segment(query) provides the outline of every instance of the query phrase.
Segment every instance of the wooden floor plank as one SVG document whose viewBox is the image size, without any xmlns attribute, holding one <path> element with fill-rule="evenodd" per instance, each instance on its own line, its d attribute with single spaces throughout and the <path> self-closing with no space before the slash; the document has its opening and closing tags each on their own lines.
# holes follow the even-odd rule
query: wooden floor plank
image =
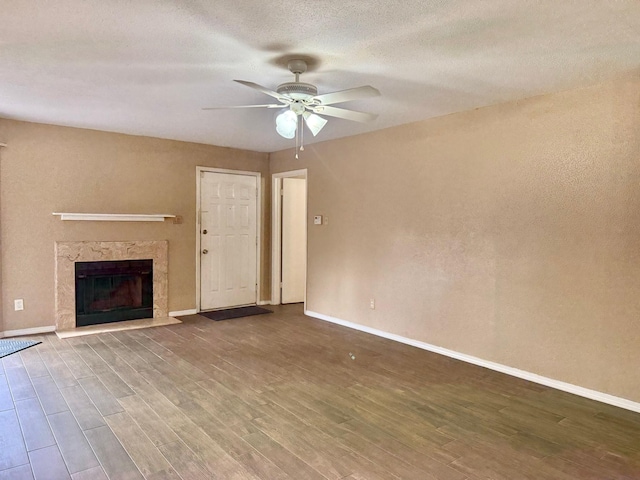
<svg viewBox="0 0 640 480">
<path fill-rule="evenodd" d="M 178 475 L 156 447 L 145 434 L 141 428 L 134 422 L 130 415 L 125 412 L 121 412 L 106 417 L 107 423 L 143 475 L 147 478 L 152 476 L 178 479 Z"/>
<path fill-rule="evenodd" d="M 22 367 L 24 366 L 22 358 L 19 354 L 11 354 L 0 358 L 0 362 L 5 370 L 8 368 L 17 367 Z"/>
<path fill-rule="evenodd" d="M 327 478 L 339 479 L 357 472 L 364 466 L 356 455 L 351 451 L 332 438 L 320 431 L 309 427 L 297 419 L 293 418 L 278 408 L 269 408 L 269 414 L 256 419 L 251 422 L 258 426 L 263 433 L 293 453 Z"/>
<path fill-rule="evenodd" d="M 255 432 L 243 437 L 257 451 L 283 471 L 293 478 L 304 478 L 310 480 L 321 480 L 327 478 L 314 469 L 290 451 L 264 433 L 260 432 Z"/>
<path fill-rule="evenodd" d="M 117 400 L 101 381 L 98 377 L 86 377 L 79 379 L 79 382 L 88 396 L 101 414 L 101 415 L 106 416 L 123 411 L 122 407 Z"/>
<path fill-rule="evenodd" d="M 48 419 L 55 437 L 58 446 L 70 473 L 77 473 L 100 465 L 74 416 L 70 411 L 64 411 L 59 413 L 48 415 Z"/>
<path fill-rule="evenodd" d="M 61 388 L 77 385 L 77 381 L 75 376 L 60 356 L 57 351 L 52 348 L 48 350 L 43 347 L 40 351 L 40 355 L 50 374 L 60 389 Z"/>
<path fill-rule="evenodd" d="M 0 411 L 9 410 L 14 408 L 13 399 L 5 374 L 0 374 Z"/>
<path fill-rule="evenodd" d="M 179 440 L 174 442 L 162 445 L 158 447 L 165 457 L 183 479 L 198 480 L 210 480 L 211 474 L 205 469 L 197 455 L 192 451 L 181 441 Z"/>
<path fill-rule="evenodd" d="M 105 425 L 103 417 L 93 403 L 80 384 L 75 386 L 67 387 L 60 390 L 61 393 L 82 430 L 87 430 Z"/>
<path fill-rule="evenodd" d="M 201 391 L 196 391 L 192 393 L 192 400 L 187 402 L 181 402 L 178 406 L 181 412 L 197 425 L 216 443 L 225 451 L 235 458 L 244 454 L 250 451 L 251 447 L 239 436 L 238 429 L 240 425 L 244 427 L 246 423 L 239 419 L 228 424 L 223 423 L 216 415 L 215 409 L 210 407 L 214 404 L 208 402 L 209 399 L 201 395 Z"/>
<path fill-rule="evenodd" d="M 30 464 L 26 464 L 20 466 L 0 471 L 0 480 L 34 480 L 32 469 Z"/>
<path fill-rule="evenodd" d="M 169 427 L 143 399 L 137 395 L 120 398 L 119 401 L 125 410 L 144 432 L 154 445 L 159 446 L 175 442 L 179 440 L 176 434 Z"/>
<path fill-rule="evenodd" d="M 47 415 L 69 410 L 68 406 L 53 379 L 49 376 L 39 377 L 33 379 L 33 385 L 44 411 Z"/>
<path fill-rule="evenodd" d="M 39 352 L 40 344 L 32 348 L 26 349 L 20 352 L 20 355 L 23 361 L 23 363 L 28 372 L 30 377 L 33 378 L 45 376 L 50 376 L 49 372 L 41 358 Z"/>
<path fill-rule="evenodd" d="M 80 357 L 76 352 L 67 348 L 67 350 L 63 350 L 59 353 L 60 357 L 64 362 L 75 378 L 78 379 L 93 376 L 94 374 L 90 368 Z"/>
<path fill-rule="evenodd" d="M 100 356 L 109 368 L 96 368 L 96 374 L 101 381 L 107 388 L 115 398 L 119 398 L 132 395 L 133 391 L 128 386 L 117 374 L 110 366 L 114 364 L 112 358 L 114 355 L 107 346 L 102 343 L 98 337 L 94 337 L 88 340 L 92 342 L 89 344 L 96 354 Z"/>
<path fill-rule="evenodd" d="M 265 457 L 253 450 L 252 450 L 236 458 L 239 462 L 254 473 L 260 479 L 284 480 L 292 478 Z"/>
<path fill-rule="evenodd" d="M 101 467 L 96 467 L 80 472 L 76 473 L 71 476 L 72 480 L 109 480 L 104 471 Z"/>
<path fill-rule="evenodd" d="M 87 438 L 108 478 L 134 480 L 145 479 L 129 455 L 108 426 L 102 426 L 85 432 Z"/>
<path fill-rule="evenodd" d="M 50 446 L 55 445 L 56 441 L 50 427 L 47 419 L 37 398 L 15 401 L 16 410 L 22 430 L 23 437 L 28 451 L 34 450 Z"/>
<path fill-rule="evenodd" d="M 36 397 L 36 393 L 34 389 L 30 378 L 25 367 L 21 364 L 19 365 L 5 366 L 5 375 L 11 391 L 14 401 L 22 400 Z M 17 358 L 21 358 L 17 355 L 13 356 Z"/>
<path fill-rule="evenodd" d="M 145 397 L 145 401 L 152 405 L 155 410 L 164 421 L 193 452 L 199 456 L 204 467 L 216 478 L 253 478 L 249 473 L 227 452 L 209 436 L 194 422 L 159 392 L 152 397 Z"/>
<path fill-rule="evenodd" d="M 29 463 L 27 452 L 20 427 L 16 411 L 12 409 L 0 412 L 0 471 L 23 465 Z"/>
<path fill-rule="evenodd" d="M 333 324 L 305 317 L 299 305 L 273 307 L 274 314 L 215 322 L 196 315 L 185 317 L 184 323 L 133 332 L 114 332 L 61 340 L 51 335 L 39 335 L 42 344 L 0 361 L 0 479 L 47 478 L 45 472 L 76 480 L 124 478 L 154 480 L 162 478 L 203 479 L 302 478 L 366 480 L 393 479 L 447 480 L 514 479 L 559 480 L 640 479 L 640 415 Z"/>
<path fill-rule="evenodd" d="M 57 446 L 52 446 L 29 452 L 29 457 L 33 473 L 35 480 L 70 480 L 71 478 L 61 454 Z"/>
</svg>

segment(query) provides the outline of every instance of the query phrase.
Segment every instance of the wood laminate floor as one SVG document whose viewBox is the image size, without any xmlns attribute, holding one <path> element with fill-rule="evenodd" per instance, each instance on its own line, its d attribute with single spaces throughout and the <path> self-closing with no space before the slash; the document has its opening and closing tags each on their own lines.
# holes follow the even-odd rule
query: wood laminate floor
<svg viewBox="0 0 640 480">
<path fill-rule="evenodd" d="M 62 340 L 53 335 L 38 336 L 44 343 L 3 359 L 0 374 L 0 480 L 41 479 L 303 479 L 445 479 L 450 480 L 581 479 L 640 479 L 640 414 L 625 411 L 353 330 L 303 316 L 301 305 L 275 307 L 273 314 L 216 322 L 197 316 L 185 317 L 183 324 L 139 330 L 105 333 Z"/>
</svg>

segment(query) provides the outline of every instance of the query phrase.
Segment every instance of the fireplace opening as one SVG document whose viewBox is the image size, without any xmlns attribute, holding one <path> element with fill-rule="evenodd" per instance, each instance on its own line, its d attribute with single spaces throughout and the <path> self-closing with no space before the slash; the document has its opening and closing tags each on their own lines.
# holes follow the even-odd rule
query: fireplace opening
<svg viewBox="0 0 640 480">
<path fill-rule="evenodd" d="M 76 327 L 128 320 L 153 317 L 153 259 L 142 260 L 107 261 L 89 262 L 75 262 Z"/>
</svg>

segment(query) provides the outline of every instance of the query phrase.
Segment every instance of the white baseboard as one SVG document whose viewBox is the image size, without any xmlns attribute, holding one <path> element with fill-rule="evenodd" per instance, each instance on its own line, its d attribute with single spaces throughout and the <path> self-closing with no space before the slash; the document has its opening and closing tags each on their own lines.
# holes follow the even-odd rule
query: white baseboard
<svg viewBox="0 0 640 480">
<path fill-rule="evenodd" d="M 271 301 L 269 300 L 262 300 L 257 302 L 257 305 L 271 305 Z"/>
<path fill-rule="evenodd" d="M 171 317 L 184 316 L 198 314 L 197 309 L 191 309 L 187 310 L 169 312 L 168 315 Z"/>
<path fill-rule="evenodd" d="M 44 327 L 39 327 L 26 329 L 12 330 L 5 331 L 0 333 L 0 338 L 21 336 L 32 335 L 53 332 L 55 331 L 55 326 L 48 326 Z"/>
<path fill-rule="evenodd" d="M 312 311 L 305 310 L 306 315 L 357 330 L 392 340 L 476 365 L 563 391 L 625 409 L 640 413 L 640 403 L 582 387 L 504 365 L 423 342 L 333 317 Z"/>
</svg>

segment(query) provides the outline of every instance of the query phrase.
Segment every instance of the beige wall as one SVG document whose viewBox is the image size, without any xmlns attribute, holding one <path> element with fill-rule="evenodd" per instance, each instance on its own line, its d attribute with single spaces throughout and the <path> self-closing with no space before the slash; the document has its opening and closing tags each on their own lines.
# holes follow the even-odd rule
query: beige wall
<svg viewBox="0 0 640 480">
<path fill-rule="evenodd" d="M 271 154 L 271 173 L 307 167 L 309 178 L 309 215 L 327 215 L 330 220 L 327 226 L 309 226 L 309 251 L 307 309 L 631 400 L 640 401 L 640 175 L 640 81 L 617 80 L 604 85 L 500 105 L 307 147 L 298 162 L 290 150 Z M 369 298 L 376 298 L 376 310 L 369 309 Z"/>
<path fill-rule="evenodd" d="M 54 242 L 90 240 L 169 240 L 169 311 L 175 311 L 195 308 L 195 276 L 196 166 L 204 166 L 262 172 L 263 214 L 262 221 L 264 238 L 269 239 L 270 190 L 267 154 L 204 145 L 71 128 L 12 121 L 0 119 L 0 140 L 9 145 L 1 151 L 0 178 L 2 188 L 0 200 L 2 279 L 2 330 L 6 331 L 54 325 Z M 128 222 L 63 222 L 51 212 L 132 213 L 163 213 L 179 215 L 184 218 L 183 224 Z M 263 243 L 262 291 L 269 293 L 269 241 Z M 13 312 L 15 298 L 24 298 L 25 311 Z"/>
</svg>

